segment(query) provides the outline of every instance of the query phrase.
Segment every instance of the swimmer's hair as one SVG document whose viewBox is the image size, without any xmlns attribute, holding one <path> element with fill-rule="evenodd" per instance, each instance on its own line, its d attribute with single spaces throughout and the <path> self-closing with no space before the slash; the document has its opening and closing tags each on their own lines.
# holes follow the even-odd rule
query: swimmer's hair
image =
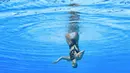
<svg viewBox="0 0 130 73">
<path fill-rule="evenodd" d="M 78 64 L 76 62 L 75 65 L 71 66 L 74 68 L 77 68 L 78 66 Z"/>
</svg>

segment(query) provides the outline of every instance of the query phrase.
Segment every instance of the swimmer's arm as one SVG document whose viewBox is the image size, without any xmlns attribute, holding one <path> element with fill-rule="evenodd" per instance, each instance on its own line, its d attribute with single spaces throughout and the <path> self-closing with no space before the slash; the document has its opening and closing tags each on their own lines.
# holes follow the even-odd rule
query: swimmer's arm
<svg viewBox="0 0 130 73">
<path fill-rule="evenodd" d="M 77 54 L 78 59 L 82 59 L 83 55 L 85 51 L 83 51 L 85 50 L 81 51 L 78 53 Z"/>
<path fill-rule="evenodd" d="M 61 60 L 65 60 L 70 61 L 71 60 L 69 56 L 63 56 L 59 58 L 54 62 L 53 61 L 54 64 L 59 62 Z"/>
</svg>

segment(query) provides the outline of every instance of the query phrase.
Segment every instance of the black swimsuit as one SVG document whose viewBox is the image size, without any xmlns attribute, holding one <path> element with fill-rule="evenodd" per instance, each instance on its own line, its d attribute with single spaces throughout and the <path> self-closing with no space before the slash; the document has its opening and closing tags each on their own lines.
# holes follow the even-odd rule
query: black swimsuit
<svg viewBox="0 0 130 73">
<path fill-rule="evenodd" d="M 77 54 L 79 52 L 79 48 L 78 51 L 75 47 L 74 49 L 70 51 L 69 56 L 70 54 L 70 58 L 71 60 L 75 59 L 75 53 L 74 55 L 75 51 Z M 79 45 L 75 43 L 75 40 L 71 40 L 74 42 L 69 46 L 70 48 L 70 49 L 75 45 L 78 49 L 79 47 L 77 46 Z"/>
</svg>

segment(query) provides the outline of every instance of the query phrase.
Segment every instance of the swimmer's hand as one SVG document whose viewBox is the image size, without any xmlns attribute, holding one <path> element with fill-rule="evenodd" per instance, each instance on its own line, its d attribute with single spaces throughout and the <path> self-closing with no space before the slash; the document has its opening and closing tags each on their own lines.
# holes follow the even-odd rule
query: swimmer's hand
<svg viewBox="0 0 130 73">
<path fill-rule="evenodd" d="M 61 56 L 60 58 L 59 58 L 55 61 L 52 63 L 54 64 L 58 63 L 62 58 Z"/>
<path fill-rule="evenodd" d="M 53 64 L 55 64 L 59 61 L 54 61 Z"/>
<path fill-rule="evenodd" d="M 53 64 L 56 64 L 58 62 L 54 61 Z"/>
<path fill-rule="evenodd" d="M 79 60 L 82 59 L 82 58 L 84 54 L 85 50 L 83 50 L 79 52 L 76 56 L 77 56 Z"/>
</svg>

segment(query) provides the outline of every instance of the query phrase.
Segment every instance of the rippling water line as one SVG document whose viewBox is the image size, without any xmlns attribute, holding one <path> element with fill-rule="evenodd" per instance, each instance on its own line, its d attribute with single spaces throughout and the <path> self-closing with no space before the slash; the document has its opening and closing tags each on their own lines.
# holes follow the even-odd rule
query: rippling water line
<svg viewBox="0 0 130 73">
<path fill-rule="evenodd" d="M 128 0 L 71 0 L 29 0 L 31 1 L 25 0 L 1 0 L 0 3 L 0 60 L 0 73 L 19 73 L 17 72 L 24 73 L 37 73 L 35 72 L 41 73 L 45 72 L 46 73 L 56 72 L 57 73 L 65 72 L 70 73 L 74 72 L 77 73 L 96 73 L 94 72 L 103 73 L 130 73 L 130 57 L 129 59 L 130 54 L 129 45 L 130 45 L 129 41 L 130 35 L 129 33 L 130 29 L 130 20 L 129 22 L 130 16 L 130 1 Z M 77 21 L 80 28 L 79 34 L 80 34 L 79 46 L 81 50 L 86 50 L 85 54 L 82 60 L 78 62 L 79 65 L 77 69 L 73 69 L 70 62 L 62 61 L 55 65 L 51 64 L 54 60 L 61 56 L 68 55 L 69 49 L 65 39 L 65 35 L 68 30 L 68 26 L 70 22 L 69 19 L 70 15 L 69 12 L 74 11 L 79 12 L 80 20 Z M 68 6 L 72 3 L 77 3 L 80 5 L 76 7 Z"/>
</svg>

